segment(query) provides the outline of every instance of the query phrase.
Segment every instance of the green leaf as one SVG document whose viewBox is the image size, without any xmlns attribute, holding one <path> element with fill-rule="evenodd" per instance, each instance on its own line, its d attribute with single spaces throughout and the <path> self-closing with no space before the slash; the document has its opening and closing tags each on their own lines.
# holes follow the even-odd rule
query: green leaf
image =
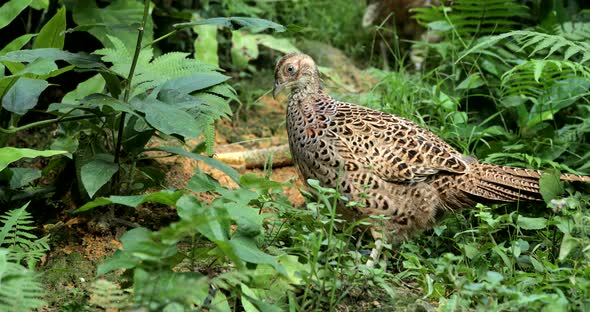
<svg viewBox="0 0 590 312">
<path fill-rule="evenodd" d="M 16 77 L 21 76 L 26 74 L 41 75 L 45 75 L 50 73 L 58 69 L 57 65 L 53 61 L 41 58 L 39 58 L 29 64 L 21 70 L 11 76 Z"/>
<path fill-rule="evenodd" d="M 19 115 L 23 115 L 37 104 L 39 95 L 46 89 L 49 84 L 46 80 L 41 80 L 25 78 L 20 78 L 5 94 L 2 99 L 2 107 L 9 111 Z"/>
<path fill-rule="evenodd" d="M 144 6 L 142 1 L 115 0 L 105 7 L 99 8 L 94 1 L 75 1 L 72 11 L 72 16 L 76 24 L 86 28 L 82 29 L 77 28 L 76 30 L 84 30 L 96 37 L 105 47 L 113 47 L 112 42 L 108 39 L 108 35 L 119 38 L 126 46 L 134 47 L 137 40 L 137 31 L 139 24 L 143 18 Z M 144 28 L 143 41 L 148 42 L 153 39 L 153 24 L 151 15 L 148 15 L 148 21 Z"/>
<path fill-rule="evenodd" d="M 26 34 L 18 37 L 5 46 L 0 50 L 0 56 L 5 54 L 9 52 L 20 50 L 22 47 L 28 43 L 30 39 L 36 36 L 35 34 Z"/>
<path fill-rule="evenodd" d="M 256 174 L 250 173 L 242 175 L 240 179 L 240 183 L 243 187 L 248 188 L 259 190 L 264 190 L 264 191 L 272 189 L 283 188 L 284 184 L 279 182 L 273 181 L 269 179 Z"/>
<path fill-rule="evenodd" d="M 226 245 L 229 237 L 230 224 L 231 220 L 226 210 L 218 207 L 210 207 L 205 205 L 193 195 L 186 195 L 177 200 L 177 208 L 179 217 L 183 220 L 190 222 L 191 226 L 195 228 L 199 233 L 225 250 L 228 249 Z"/>
<path fill-rule="evenodd" d="M 3 245 L 7 242 L 5 240 L 10 231 L 17 225 L 19 219 L 26 215 L 26 209 L 30 202 L 28 202 L 19 208 L 14 210 L 9 214 L 8 218 L 2 218 L 2 226 L 0 229 L 0 245 Z"/>
<path fill-rule="evenodd" d="M 261 251 L 256 245 L 256 241 L 250 237 L 246 237 L 238 235 L 234 235 L 229 242 L 233 249 L 236 255 L 242 260 L 246 262 L 254 263 L 259 264 L 268 264 L 273 266 L 278 272 L 284 276 L 288 276 L 287 272 L 286 272 L 284 267 L 278 263 L 274 257 Z"/>
<path fill-rule="evenodd" d="M 31 182 L 41 177 L 41 171 L 36 169 L 28 168 L 9 168 L 12 172 L 12 176 L 10 180 L 10 186 L 13 190 L 27 185 Z"/>
<path fill-rule="evenodd" d="M 187 94 L 195 91 L 204 89 L 224 82 L 230 78 L 230 77 L 221 74 L 216 72 L 204 72 L 202 73 L 197 73 L 190 75 L 169 80 L 161 87 L 165 90 L 168 89 L 179 91 L 178 92 Z"/>
<path fill-rule="evenodd" d="M 551 170 L 546 170 L 541 176 L 539 180 L 539 190 L 544 200 L 547 204 L 551 202 L 551 200 L 557 198 L 562 195 L 565 191 L 563 185 L 563 183 L 560 179 L 560 174 L 558 170 L 553 169 Z"/>
<path fill-rule="evenodd" d="M 517 220 L 516 223 L 520 228 L 527 230 L 538 230 L 546 228 L 547 224 L 547 219 L 541 217 L 535 218 L 525 217 L 521 215 L 519 215 Z"/>
<path fill-rule="evenodd" d="M 258 43 L 271 49 L 287 54 L 287 53 L 300 52 L 293 43 L 293 39 L 287 38 L 278 38 L 274 36 L 265 34 L 256 34 L 255 36 Z"/>
<path fill-rule="evenodd" d="M 234 169 L 228 165 L 218 160 L 205 156 L 189 152 L 177 147 L 157 147 L 155 149 L 187 157 L 200 161 L 201 161 L 210 166 L 221 171 L 237 183 L 239 183 L 240 177 L 239 173 Z"/>
<path fill-rule="evenodd" d="M 100 74 L 97 74 L 92 77 L 78 84 L 75 90 L 68 92 L 62 99 L 62 103 L 71 104 L 78 104 L 81 99 L 92 94 L 97 93 L 101 93 L 104 89 L 105 85 L 105 81 Z"/>
<path fill-rule="evenodd" d="M 259 31 L 267 29 L 273 30 L 277 32 L 281 32 L 285 31 L 285 27 L 281 25 L 264 19 L 245 17 L 218 17 L 198 21 L 183 23 L 174 24 L 173 27 L 178 29 L 182 28 L 191 27 L 199 25 L 215 25 L 219 26 L 226 27 L 232 30 L 236 30 L 245 28 L 254 29 L 255 31 Z"/>
<path fill-rule="evenodd" d="M 10 0 L 0 7 L 0 30 L 6 26 L 24 10 L 31 2 L 31 0 Z"/>
<path fill-rule="evenodd" d="M 563 237 L 562 242 L 560 247 L 559 258 L 558 256 L 559 261 L 565 261 L 570 253 L 576 248 L 580 245 L 580 240 L 572 236 L 568 233 L 565 233 Z"/>
<path fill-rule="evenodd" d="M 153 127 L 166 135 L 177 134 L 187 138 L 195 138 L 199 136 L 202 130 L 201 125 L 186 111 L 153 98 L 140 99 L 136 96 L 130 103 L 133 108 L 141 112 L 145 113 L 145 120 Z"/>
<path fill-rule="evenodd" d="M 193 26 L 193 31 L 198 34 L 197 38 L 194 42 L 195 58 L 206 63 L 214 65 L 219 67 L 218 53 L 217 26 L 207 25 Z"/>
<path fill-rule="evenodd" d="M 65 34 L 66 24 L 66 7 L 64 6 L 43 26 L 33 44 L 33 49 L 44 48 L 54 48 L 63 49 L 64 45 Z"/>
<path fill-rule="evenodd" d="M 67 151 L 53 150 L 47 150 L 41 151 L 25 148 L 6 147 L 2 147 L 0 150 L 0 171 L 4 170 L 9 164 L 18 160 L 22 158 L 33 158 L 41 156 L 46 157 L 63 154 L 67 154 Z"/>
<path fill-rule="evenodd" d="M 246 69 L 250 60 L 258 58 L 259 52 L 258 47 L 258 43 L 256 39 L 255 35 L 251 35 L 245 32 L 236 31 L 232 35 L 232 42 L 231 49 L 232 63 L 239 69 Z"/>
<path fill-rule="evenodd" d="M 87 203 L 73 212 L 77 213 L 86 211 L 96 207 L 114 204 L 118 204 L 132 207 L 136 207 L 146 202 L 153 202 L 174 207 L 179 198 L 183 195 L 184 191 L 162 190 L 154 193 L 130 196 L 117 196 L 101 197 Z"/>
<path fill-rule="evenodd" d="M 460 83 L 460 84 L 455 88 L 460 90 L 463 89 L 468 90 L 477 88 L 485 84 L 486 83 L 482 80 L 480 75 L 476 73 L 477 74 L 472 74 Z"/>
<path fill-rule="evenodd" d="M 134 267 L 144 260 L 140 257 L 135 257 L 134 252 L 142 251 L 144 246 L 152 244 L 151 231 L 143 227 L 139 227 L 128 231 L 120 238 L 123 245 L 123 249 L 118 251 L 104 263 L 97 268 L 97 276 L 103 275 L 117 269 L 129 269 Z"/>
<path fill-rule="evenodd" d="M 219 182 L 213 178 L 209 175 L 203 172 L 198 168 L 197 171 L 191 178 L 188 182 L 186 187 L 190 190 L 197 193 L 213 191 L 217 190 L 220 186 Z"/>
<path fill-rule="evenodd" d="M 44 58 L 53 61 L 61 60 L 67 62 L 80 68 L 89 69 L 93 68 L 106 70 L 106 68 L 100 61 L 99 57 L 94 55 L 89 55 L 81 53 L 73 53 L 54 48 L 40 48 L 42 49 L 12 51 L 0 57 L 0 61 L 21 62 L 25 62 L 30 63 L 39 58 Z"/>
<path fill-rule="evenodd" d="M 119 170 L 119 166 L 112 161 L 112 155 L 102 154 L 97 154 L 94 159 L 85 164 L 81 168 L 81 181 L 89 196 L 93 197 L 96 192 L 109 181 L 115 173 Z"/>
</svg>

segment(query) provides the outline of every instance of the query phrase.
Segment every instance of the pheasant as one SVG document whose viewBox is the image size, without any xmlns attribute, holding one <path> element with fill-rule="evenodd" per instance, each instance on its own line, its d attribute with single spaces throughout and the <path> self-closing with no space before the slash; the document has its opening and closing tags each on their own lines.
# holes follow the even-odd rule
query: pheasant
<svg viewBox="0 0 590 312">
<path fill-rule="evenodd" d="M 290 89 L 286 121 L 290 150 L 295 164 L 304 180 L 317 179 L 323 187 L 337 188 L 341 194 L 350 200 L 362 204 L 354 207 L 339 206 L 339 211 L 345 218 L 355 219 L 376 215 L 388 216 L 379 232 L 371 230 L 377 240 L 381 232 L 394 241 L 407 238 L 415 232 L 432 227 L 437 219 L 446 212 L 471 207 L 478 202 L 512 202 L 520 200 L 542 200 L 539 190 L 540 171 L 481 163 L 474 157 L 463 155 L 432 132 L 404 118 L 349 103 L 340 102 L 323 93 L 317 65 L 310 56 L 303 54 L 287 54 L 280 59 L 275 68 L 275 81 L 273 92 L 275 98 L 283 89 Z M 563 173 L 561 180 L 590 182 L 590 177 Z"/>
</svg>

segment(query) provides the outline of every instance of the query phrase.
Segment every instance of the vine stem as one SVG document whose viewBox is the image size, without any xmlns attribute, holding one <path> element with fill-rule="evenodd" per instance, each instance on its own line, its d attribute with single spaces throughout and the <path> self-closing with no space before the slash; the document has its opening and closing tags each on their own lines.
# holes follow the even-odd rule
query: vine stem
<svg viewBox="0 0 590 312">
<path fill-rule="evenodd" d="M 142 21 L 138 30 L 138 36 L 134 54 L 130 69 L 127 80 L 123 101 L 128 104 L 131 91 L 132 81 L 139 56 L 141 50 L 141 46 L 145 27 L 147 21 L 149 10 L 150 0 L 144 0 L 144 12 Z M 126 113 L 122 111 L 118 124 L 118 133 L 116 139 L 116 143 L 114 161 L 118 165 L 120 161 L 121 148 L 125 123 Z"/>
<path fill-rule="evenodd" d="M 75 116 L 63 117 L 52 119 L 35 122 L 19 127 L 9 127 L 6 129 L 0 127 L 0 133 L 9 134 L 13 134 L 17 132 L 36 127 L 40 127 L 44 126 L 58 122 L 61 122 L 77 120 L 95 118 L 97 115 L 81 115 L 79 116 Z"/>
</svg>

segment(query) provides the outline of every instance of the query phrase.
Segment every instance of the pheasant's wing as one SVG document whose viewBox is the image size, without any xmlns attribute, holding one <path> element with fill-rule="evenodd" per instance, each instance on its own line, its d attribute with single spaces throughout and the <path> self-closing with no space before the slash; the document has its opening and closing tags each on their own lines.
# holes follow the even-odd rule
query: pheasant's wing
<svg viewBox="0 0 590 312">
<path fill-rule="evenodd" d="M 436 174 L 440 171 L 455 173 L 465 173 L 469 167 L 469 163 L 476 159 L 463 155 L 430 131 L 420 127 L 411 121 L 394 115 L 384 113 L 348 103 L 339 103 L 334 115 L 333 130 L 342 142 L 339 146 L 340 154 L 346 156 L 343 158 L 351 157 L 384 180 L 392 182 L 417 182 L 426 180 L 430 176 Z"/>
</svg>

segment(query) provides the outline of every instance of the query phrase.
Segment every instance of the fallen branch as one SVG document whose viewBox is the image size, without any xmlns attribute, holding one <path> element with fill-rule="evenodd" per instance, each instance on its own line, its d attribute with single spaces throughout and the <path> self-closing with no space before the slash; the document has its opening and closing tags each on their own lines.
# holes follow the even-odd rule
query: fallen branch
<svg viewBox="0 0 590 312">
<path fill-rule="evenodd" d="M 272 167 L 274 168 L 292 165 L 292 159 L 289 150 L 288 144 L 282 144 L 284 145 L 275 146 L 267 148 L 255 149 L 241 151 L 218 153 L 215 154 L 215 158 L 235 168 L 262 168 L 271 161 Z"/>
</svg>

